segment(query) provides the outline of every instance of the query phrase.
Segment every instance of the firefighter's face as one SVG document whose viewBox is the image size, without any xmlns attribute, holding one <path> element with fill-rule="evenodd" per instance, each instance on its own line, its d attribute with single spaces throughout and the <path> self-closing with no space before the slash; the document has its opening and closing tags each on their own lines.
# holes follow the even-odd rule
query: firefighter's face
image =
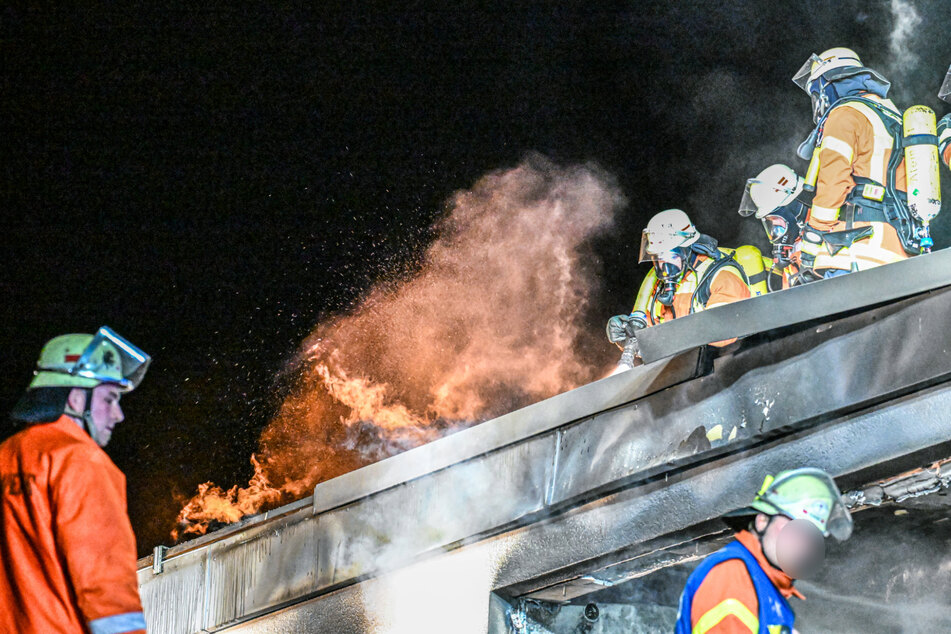
<svg viewBox="0 0 951 634">
<path fill-rule="evenodd" d="M 805 579 L 812 578 L 821 567 L 825 556 L 825 543 L 821 532 L 806 519 L 794 520 L 782 515 L 770 516 L 759 514 L 756 518 L 756 531 L 760 534 L 763 551 L 768 561 L 785 572 L 791 577 Z"/>
<path fill-rule="evenodd" d="M 96 436 L 98 444 L 103 447 L 108 443 L 115 427 L 125 419 L 120 404 L 121 393 L 117 385 L 103 384 L 92 389 L 92 398 L 90 410 L 93 425 L 96 429 Z"/>
<path fill-rule="evenodd" d="M 770 516 L 760 513 L 755 517 L 755 527 L 756 531 L 760 536 L 763 552 L 769 562 L 778 567 L 777 547 L 780 533 L 785 526 L 793 520 L 781 515 Z"/>
</svg>

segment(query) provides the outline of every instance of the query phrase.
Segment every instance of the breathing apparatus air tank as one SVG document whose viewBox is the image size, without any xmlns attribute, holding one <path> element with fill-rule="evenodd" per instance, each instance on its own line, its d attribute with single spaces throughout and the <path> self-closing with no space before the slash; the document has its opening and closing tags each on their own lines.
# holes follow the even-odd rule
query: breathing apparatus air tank
<svg viewBox="0 0 951 634">
<path fill-rule="evenodd" d="M 929 253 L 933 245 L 929 227 L 931 221 L 939 214 L 941 207 L 941 199 L 935 111 L 925 106 L 917 105 L 907 109 L 903 116 L 903 140 L 907 187 L 907 197 L 909 210 L 923 223 L 920 232 L 922 252 Z"/>
<path fill-rule="evenodd" d="M 632 310 L 632 314 L 642 314 L 644 319 L 647 323 L 654 323 L 647 320 L 649 315 L 651 320 L 656 320 L 658 314 L 655 307 L 651 301 L 654 296 L 654 291 L 658 284 L 657 276 L 654 267 L 651 267 L 641 285 Z"/>
</svg>

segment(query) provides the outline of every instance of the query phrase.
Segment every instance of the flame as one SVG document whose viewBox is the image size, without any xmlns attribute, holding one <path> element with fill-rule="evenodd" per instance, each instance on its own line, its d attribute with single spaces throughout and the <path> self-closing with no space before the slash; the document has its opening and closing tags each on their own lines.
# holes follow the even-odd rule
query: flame
<svg viewBox="0 0 951 634">
<path fill-rule="evenodd" d="M 586 244 L 611 225 L 615 212 L 625 202 L 614 182 L 594 165 L 560 167 L 535 154 L 516 167 L 487 174 L 469 190 L 455 193 L 415 274 L 397 283 L 378 283 L 354 311 L 317 325 L 295 362 L 295 384 L 277 414 L 259 438 L 259 450 L 252 459 L 256 474 L 248 487 L 227 490 L 206 482 L 178 515 L 181 534 L 203 533 L 211 522 L 232 522 L 243 516 L 310 494 L 314 484 L 603 376 L 611 349 L 603 344 L 600 327 L 592 328 L 583 321 L 598 280 Z"/>
<path fill-rule="evenodd" d="M 266 504 L 278 504 L 284 496 L 283 492 L 271 486 L 261 468 L 261 464 L 253 454 L 250 461 L 254 467 L 254 474 L 246 488 L 240 488 L 236 485 L 225 491 L 209 482 L 198 485 L 198 492 L 185 506 L 180 513 L 180 518 L 188 518 L 189 522 L 180 529 L 173 530 L 172 536 L 175 541 L 186 534 L 203 535 L 213 522 L 226 523 L 236 522 L 246 515 L 253 513 Z"/>
</svg>

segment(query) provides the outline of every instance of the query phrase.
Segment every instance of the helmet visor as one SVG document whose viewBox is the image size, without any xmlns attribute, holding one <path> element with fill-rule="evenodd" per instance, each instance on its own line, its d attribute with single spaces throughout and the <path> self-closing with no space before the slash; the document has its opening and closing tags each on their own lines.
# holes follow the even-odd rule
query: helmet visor
<svg viewBox="0 0 951 634">
<path fill-rule="evenodd" d="M 853 521 L 849 512 L 840 499 L 837 504 L 834 505 L 827 524 L 827 529 L 830 535 L 840 542 L 849 539 L 853 530 Z"/>
<path fill-rule="evenodd" d="M 72 374 L 105 382 L 118 384 L 127 391 L 135 389 L 140 383 L 146 372 L 151 361 L 151 357 L 140 349 L 107 326 L 102 326 L 85 349 L 74 367 Z M 121 378 L 117 378 L 111 374 L 104 371 L 100 364 L 94 363 L 95 354 L 99 348 L 109 343 L 118 351 L 121 368 Z"/>
<path fill-rule="evenodd" d="M 823 63 L 817 54 L 813 53 L 805 62 L 792 78 L 793 82 L 808 94 L 810 79 L 813 70 Z"/>
<path fill-rule="evenodd" d="M 745 186 L 743 195 L 738 210 L 739 216 L 748 217 L 756 213 L 759 209 L 751 193 L 751 187 L 757 183 L 756 179 L 748 179 Z"/>
<path fill-rule="evenodd" d="M 951 68 L 950 66 L 944 81 L 938 93 L 938 97 L 946 102 L 951 103 Z"/>
<path fill-rule="evenodd" d="M 639 263 L 643 263 L 652 260 L 652 256 L 649 252 L 650 238 L 649 234 L 646 230 L 642 232 L 642 237 L 640 245 L 638 260 Z"/>
</svg>

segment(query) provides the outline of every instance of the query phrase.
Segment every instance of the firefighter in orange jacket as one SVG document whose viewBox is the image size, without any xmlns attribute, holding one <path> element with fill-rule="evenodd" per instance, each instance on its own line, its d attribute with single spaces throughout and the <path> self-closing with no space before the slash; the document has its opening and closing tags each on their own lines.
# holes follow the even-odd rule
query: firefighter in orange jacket
<svg viewBox="0 0 951 634">
<path fill-rule="evenodd" d="M 678 209 L 668 209 L 654 216 L 642 234 L 640 262 L 653 262 L 653 268 L 643 282 L 633 311 L 628 315 L 616 315 L 609 320 L 606 328 L 609 341 L 618 345 L 624 350 L 618 367 L 623 370 L 633 367 L 639 355 L 636 346 L 636 332 L 641 329 L 709 308 L 749 298 L 751 294 L 749 282 L 743 268 L 730 252 L 719 248 L 716 240 L 698 231 L 685 212 Z M 733 343 L 734 339 L 713 344 L 721 346 Z"/>
<path fill-rule="evenodd" d="M 849 48 L 835 48 L 810 57 L 793 79 L 812 99 L 815 130 L 799 149 L 799 156 L 811 161 L 806 177 L 807 186 L 814 187 L 815 193 L 802 240 L 802 266 L 827 277 L 898 261 L 920 252 L 920 224 L 908 209 L 906 199 L 906 173 L 901 145 L 903 115 L 887 96 L 890 84 L 880 73 L 863 65 L 858 55 Z"/>
<path fill-rule="evenodd" d="M 135 538 L 127 515 L 125 478 L 101 448 L 108 443 L 114 427 L 123 420 L 119 397 L 139 385 L 151 358 L 105 326 L 94 335 L 72 334 L 55 337 L 42 350 L 32 382 L 12 413 L 12 418 L 27 427 L 0 444 L 0 563 L 0 631 L 21 634 L 101 634 L 144 633 L 146 625 L 138 592 Z"/>
<path fill-rule="evenodd" d="M 750 506 L 730 513 L 724 518 L 737 532 L 734 540 L 705 559 L 690 575 L 680 601 L 676 634 L 725 634 L 794 633 L 795 615 L 788 601 L 791 597 L 804 598 L 793 585 L 796 578 L 811 578 L 820 569 L 825 553 L 825 538 L 847 539 L 852 531 L 852 520 L 831 477 L 821 469 L 801 468 L 767 477 Z"/>
</svg>

